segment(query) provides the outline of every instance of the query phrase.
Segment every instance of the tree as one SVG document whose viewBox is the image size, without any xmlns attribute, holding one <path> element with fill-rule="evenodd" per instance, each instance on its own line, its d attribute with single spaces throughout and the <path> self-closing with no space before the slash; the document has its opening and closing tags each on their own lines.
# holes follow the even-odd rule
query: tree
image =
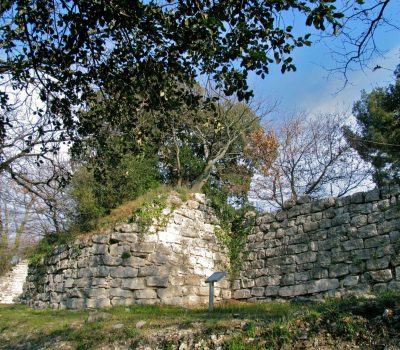
<svg viewBox="0 0 400 350">
<path fill-rule="evenodd" d="M 280 65 L 282 72 L 296 70 L 291 54 L 296 47 L 310 45 L 309 36 L 295 36 L 292 26 L 287 26 L 282 19 L 282 14 L 294 12 L 303 17 L 307 24 L 323 31 L 328 26 L 338 26 L 337 19 L 344 15 L 331 2 L 290 0 L 286 2 L 237 1 L 152 1 L 148 2 L 68 0 L 9 0 L 2 3 L 0 11 L 0 75 L 20 90 L 30 86 L 37 87 L 41 99 L 46 102 L 47 112 L 52 114 L 55 125 L 62 126 L 72 131 L 78 122 L 75 111 L 84 106 L 90 97 L 112 84 L 119 86 L 122 93 L 127 86 L 135 91 L 132 98 L 137 106 L 144 105 L 156 111 L 160 97 L 170 98 L 172 94 L 170 88 L 176 81 L 193 86 L 198 75 L 209 75 L 227 96 L 237 92 L 239 100 L 252 96 L 247 83 L 248 72 L 253 71 L 263 77 L 269 72 L 269 66 L 273 61 Z M 2 105 L 7 106 L 7 93 L 2 92 Z M 7 122 L 3 117 L 2 124 Z"/>
<path fill-rule="evenodd" d="M 279 144 L 277 157 L 269 167 L 259 168 L 259 172 L 254 181 L 253 188 L 256 198 L 260 199 L 275 207 L 283 207 L 287 200 L 295 201 L 304 194 L 316 198 L 328 195 L 342 196 L 358 187 L 367 185 L 370 172 L 368 165 L 362 161 L 343 137 L 342 128 L 348 118 L 344 115 L 338 113 L 326 115 L 308 116 L 304 114 L 299 114 L 285 121 L 276 134 Z M 267 158 L 267 162 L 271 164 L 271 160 Z"/>
<path fill-rule="evenodd" d="M 400 77 L 397 77 L 396 82 L 385 88 L 375 88 L 370 93 L 362 92 L 361 99 L 354 104 L 353 112 L 357 120 L 359 128 L 358 132 L 353 132 L 349 129 L 345 129 L 347 138 L 351 144 L 365 161 L 370 162 L 374 168 L 374 180 L 377 185 L 381 186 L 388 183 L 400 181 Z"/>
</svg>

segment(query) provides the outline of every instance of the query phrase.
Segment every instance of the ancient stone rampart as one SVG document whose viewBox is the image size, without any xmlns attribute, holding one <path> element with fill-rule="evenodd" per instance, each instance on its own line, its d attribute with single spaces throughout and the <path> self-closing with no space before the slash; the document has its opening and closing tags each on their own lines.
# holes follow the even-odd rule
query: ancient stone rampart
<svg viewBox="0 0 400 350">
<path fill-rule="evenodd" d="M 233 285 L 234 299 L 251 300 L 260 300 L 274 298 L 341 296 L 349 294 L 365 294 L 371 292 L 381 292 L 400 289 L 400 187 L 377 189 L 364 193 L 356 193 L 348 197 L 340 198 L 330 198 L 313 201 L 306 197 L 302 197 L 295 203 L 287 203 L 286 209 L 270 214 L 264 215 L 258 219 L 254 234 L 249 236 L 243 256 L 244 261 L 242 270 Z"/>
<path fill-rule="evenodd" d="M 177 209 L 164 209 L 162 220 L 163 224 L 151 226 L 145 234 L 139 224 L 119 224 L 107 233 L 84 237 L 58 247 L 40 264 L 36 266 L 31 265 L 24 289 L 23 301 L 31 306 L 38 307 L 69 308 L 104 307 L 113 305 L 146 304 L 160 303 L 186 305 L 204 303 L 208 302 L 208 286 L 204 281 L 214 271 L 226 270 L 227 258 L 213 233 L 216 220 L 210 208 L 205 205 L 204 195 L 195 194 L 192 199 L 184 203 L 177 197 L 170 196 L 169 200 Z M 231 298 L 228 280 L 217 283 L 215 293 L 217 300 Z"/>
</svg>

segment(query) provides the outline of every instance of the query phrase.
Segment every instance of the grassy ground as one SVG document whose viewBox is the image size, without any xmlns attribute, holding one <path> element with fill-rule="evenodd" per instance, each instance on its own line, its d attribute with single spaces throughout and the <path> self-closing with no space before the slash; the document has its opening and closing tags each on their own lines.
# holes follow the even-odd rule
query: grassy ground
<svg viewBox="0 0 400 350">
<path fill-rule="evenodd" d="M 232 350 L 249 349 L 347 349 L 400 349 L 400 296 L 391 294 L 371 300 L 358 299 L 332 300 L 321 303 L 282 303 L 274 302 L 259 304 L 233 303 L 218 307 L 214 312 L 208 313 L 204 308 L 190 309 L 168 306 L 147 306 L 137 305 L 99 310 L 34 310 L 22 305 L 0 305 L 0 349 L 132 349 L 139 348 L 180 349 L 228 349 Z"/>
</svg>

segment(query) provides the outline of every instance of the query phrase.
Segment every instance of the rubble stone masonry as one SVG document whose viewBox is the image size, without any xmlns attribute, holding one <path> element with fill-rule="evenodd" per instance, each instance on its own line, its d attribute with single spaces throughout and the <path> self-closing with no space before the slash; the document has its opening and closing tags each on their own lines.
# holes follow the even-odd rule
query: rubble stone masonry
<svg viewBox="0 0 400 350">
<path fill-rule="evenodd" d="M 295 203 L 287 202 L 285 209 L 270 214 L 266 214 L 259 218 L 253 234 L 249 236 L 243 255 L 244 263 L 238 279 L 233 282 L 233 298 L 253 301 L 274 298 L 283 298 L 304 297 L 308 298 L 337 297 L 352 294 L 367 294 L 371 292 L 400 291 L 400 187 L 377 189 L 364 193 L 356 193 L 350 196 L 341 198 L 329 198 L 313 201 L 306 197 L 302 197 Z"/>
<path fill-rule="evenodd" d="M 216 221 L 211 209 L 205 205 L 204 195 L 196 194 L 184 204 L 177 196 L 168 199 L 179 207 L 172 211 L 166 207 L 163 214 L 168 219 L 166 225 L 162 226 L 153 225 L 148 232 L 143 233 L 137 224 L 119 224 L 107 233 L 91 235 L 57 247 L 41 264 L 35 266 L 31 265 L 21 301 L 31 306 L 39 308 L 45 307 L 78 309 L 82 308 L 105 307 L 113 305 L 152 304 L 158 303 L 186 305 L 199 304 L 208 302 L 208 285 L 203 281 L 214 272 L 226 270 L 227 259 L 222 247 L 213 234 Z M 224 280 L 216 284 L 215 294 L 216 300 L 227 299 L 231 297 L 228 280 Z"/>
</svg>

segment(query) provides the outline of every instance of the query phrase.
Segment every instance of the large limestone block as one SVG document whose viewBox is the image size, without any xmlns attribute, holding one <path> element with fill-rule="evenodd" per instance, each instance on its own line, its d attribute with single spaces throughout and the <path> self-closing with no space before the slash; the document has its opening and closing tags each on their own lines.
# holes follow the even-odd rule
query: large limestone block
<svg viewBox="0 0 400 350">
<path fill-rule="evenodd" d="M 134 293 L 134 297 L 138 299 L 153 299 L 157 298 L 157 293 L 155 290 L 151 289 L 146 289 L 142 290 L 135 290 Z"/>
<path fill-rule="evenodd" d="M 113 277 L 126 278 L 130 278 L 137 277 L 138 275 L 138 270 L 137 268 L 127 267 L 111 267 L 109 268 L 110 272 L 110 276 Z"/>
<path fill-rule="evenodd" d="M 233 294 L 233 298 L 236 299 L 247 299 L 251 297 L 251 291 L 248 289 L 242 289 L 240 290 L 235 290 Z"/>
<path fill-rule="evenodd" d="M 317 293 L 326 291 L 336 289 L 339 287 L 339 283 L 338 279 L 321 279 L 319 280 L 313 281 L 307 284 L 307 293 Z"/>
<path fill-rule="evenodd" d="M 169 278 L 168 276 L 150 276 L 146 278 L 146 282 L 147 286 L 152 287 L 166 287 L 168 286 Z"/>
<path fill-rule="evenodd" d="M 290 297 L 307 294 L 307 285 L 303 284 L 299 284 L 297 285 L 281 287 L 279 290 L 279 296 L 286 297 Z"/>
<path fill-rule="evenodd" d="M 391 281 L 393 277 L 392 275 L 392 271 L 390 269 L 386 269 L 384 270 L 374 271 L 370 271 L 366 273 L 367 279 L 368 277 L 374 282 L 387 282 Z"/>
</svg>

